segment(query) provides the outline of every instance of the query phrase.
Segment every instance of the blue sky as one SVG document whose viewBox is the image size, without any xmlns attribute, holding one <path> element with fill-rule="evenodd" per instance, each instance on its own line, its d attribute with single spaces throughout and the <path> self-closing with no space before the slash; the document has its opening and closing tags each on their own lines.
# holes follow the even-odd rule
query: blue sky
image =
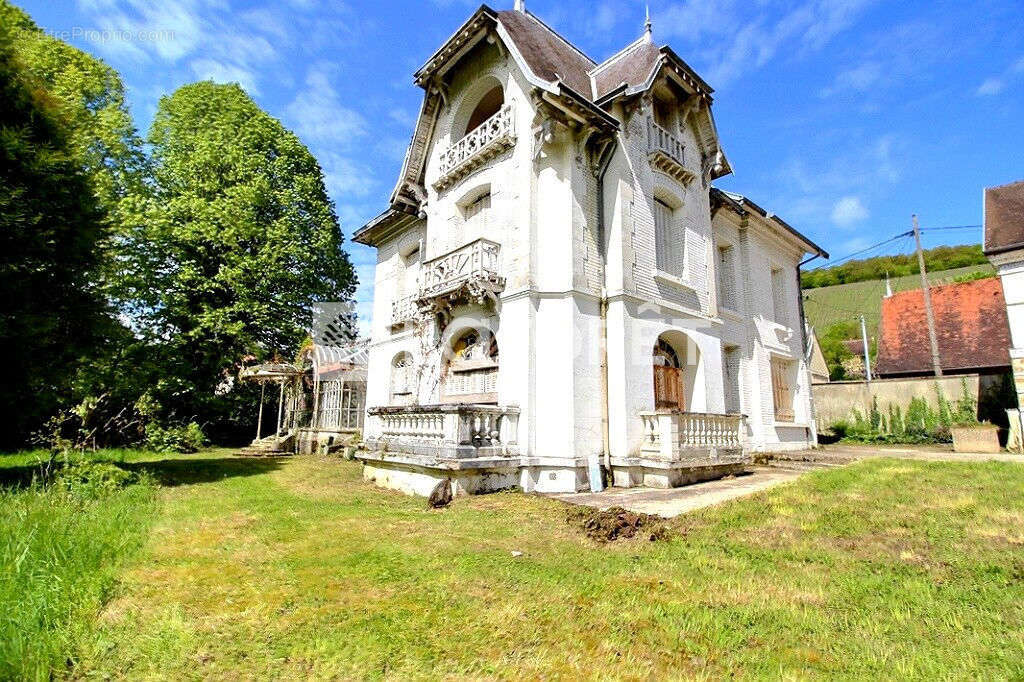
<svg viewBox="0 0 1024 682">
<path fill-rule="evenodd" d="M 743 193 L 786 219 L 838 258 L 909 228 L 910 213 L 917 212 L 924 227 L 982 223 L 982 188 L 1024 178 L 1024 29 L 1021 0 L 882 2 L 867 0 L 756 0 L 652 0 L 655 41 L 670 44 L 717 90 L 714 110 L 721 138 L 736 173 L 717 182 L 723 188 Z M 460 0 L 423 0 L 419 2 L 283 0 L 21 0 L 21 4 L 43 28 L 103 58 L 123 75 L 138 128 L 147 131 L 159 97 L 185 83 L 206 78 L 240 82 L 260 105 L 300 136 L 322 163 L 346 236 L 383 209 L 396 177 L 423 93 L 411 83 L 411 74 L 478 5 Z M 530 9 L 593 57 L 601 61 L 640 34 L 643 25 L 644 3 L 609 0 L 527 0 Z M 361 315 L 368 318 L 375 255 L 363 246 L 347 244 L 362 281 L 358 294 Z M 980 241 L 980 230 L 926 233 L 926 245 Z"/>
</svg>

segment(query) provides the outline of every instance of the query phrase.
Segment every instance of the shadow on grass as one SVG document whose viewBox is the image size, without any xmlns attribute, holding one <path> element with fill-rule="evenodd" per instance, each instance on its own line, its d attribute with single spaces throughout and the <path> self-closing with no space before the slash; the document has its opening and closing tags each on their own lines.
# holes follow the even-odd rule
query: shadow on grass
<svg viewBox="0 0 1024 682">
<path fill-rule="evenodd" d="M 149 474 L 159 485 L 164 487 L 221 481 L 232 477 L 261 475 L 282 468 L 282 458 L 203 458 L 199 459 L 175 458 L 162 460 L 135 462 L 110 462 L 114 465 L 127 471 Z M 0 488 L 23 488 L 29 486 L 40 473 L 41 467 L 37 464 L 0 468 Z"/>
<path fill-rule="evenodd" d="M 144 462 L 121 463 L 117 465 L 127 470 L 140 473 L 145 472 L 152 476 L 160 486 L 171 487 L 181 485 L 214 482 L 236 477 L 260 475 L 274 471 L 282 467 L 282 458 L 220 458 L 198 459 L 179 458 Z"/>
</svg>

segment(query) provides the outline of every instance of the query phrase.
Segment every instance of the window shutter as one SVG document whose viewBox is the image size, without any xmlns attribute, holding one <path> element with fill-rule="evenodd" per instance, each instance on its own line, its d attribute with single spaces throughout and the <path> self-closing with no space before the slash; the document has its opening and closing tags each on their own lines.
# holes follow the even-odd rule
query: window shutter
<svg viewBox="0 0 1024 682">
<path fill-rule="evenodd" d="M 658 269 L 678 277 L 682 277 L 684 273 L 685 235 L 677 234 L 673 224 L 673 209 L 663 202 L 655 199 L 654 206 L 656 264 Z"/>
<path fill-rule="evenodd" d="M 725 402 L 725 408 L 728 413 L 739 413 L 741 410 L 740 389 L 739 384 L 739 363 L 740 361 L 738 348 L 733 347 L 724 349 L 723 366 L 724 364 Z"/>
<path fill-rule="evenodd" d="M 787 311 L 785 270 L 780 269 L 773 269 L 771 272 L 771 279 L 773 300 L 774 316 L 775 322 L 785 326 L 789 325 Z"/>
<path fill-rule="evenodd" d="M 788 380 L 788 364 L 780 360 L 772 360 L 771 365 L 775 421 L 793 421 L 795 417 L 793 406 L 793 392 Z"/>
<path fill-rule="evenodd" d="M 734 255 L 735 251 L 731 244 L 718 249 L 719 260 L 718 265 L 718 288 L 720 305 L 730 310 L 738 310 L 735 281 Z"/>
</svg>

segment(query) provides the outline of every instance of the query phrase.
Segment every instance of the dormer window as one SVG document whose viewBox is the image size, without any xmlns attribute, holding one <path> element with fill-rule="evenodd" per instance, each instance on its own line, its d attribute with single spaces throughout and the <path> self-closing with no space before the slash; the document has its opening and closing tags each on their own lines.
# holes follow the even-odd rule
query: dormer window
<svg viewBox="0 0 1024 682">
<path fill-rule="evenodd" d="M 494 79 L 476 85 L 481 89 L 488 88 L 479 99 L 465 99 L 451 119 L 450 137 L 452 144 L 439 152 L 438 177 L 432 184 L 436 191 L 443 192 L 481 166 L 515 145 L 515 131 L 514 108 L 511 101 L 506 103 L 502 86 Z"/>
<path fill-rule="evenodd" d="M 504 95 L 501 86 L 495 86 L 483 96 L 471 114 L 468 121 L 465 131 L 463 131 L 463 136 L 473 131 L 490 118 L 498 113 L 504 103 Z"/>
</svg>

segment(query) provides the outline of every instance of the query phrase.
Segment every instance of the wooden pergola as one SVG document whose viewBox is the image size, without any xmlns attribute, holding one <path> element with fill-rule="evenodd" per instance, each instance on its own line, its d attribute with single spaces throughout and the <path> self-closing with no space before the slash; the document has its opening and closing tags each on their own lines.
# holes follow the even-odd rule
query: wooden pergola
<svg viewBox="0 0 1024 682">
<path fill-rule="evenodd" d="M 277 424 L 275 436 L 279 434 L 282 426 L 285 384 L 297 382 L 303 376 L 303 370 L 295 365 L 284 363 L 265 363 L 245 368 L 239 374 L 240 380 L 258 382 L 261 386 L 261 395 L 257 425 L 256 441 L 260 441 L 266 387 L 267 383 L 276 383 L 280 384 Z"/>
</svg>

